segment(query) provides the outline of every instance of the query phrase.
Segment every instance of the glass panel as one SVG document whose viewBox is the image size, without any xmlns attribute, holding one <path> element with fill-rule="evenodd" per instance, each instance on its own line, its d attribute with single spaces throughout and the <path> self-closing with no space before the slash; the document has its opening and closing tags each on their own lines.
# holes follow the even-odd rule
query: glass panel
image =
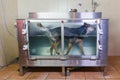
<svg viewBox="0 0 120 80">
<path fill-rule="evenodd" d="M 59 38 L 60 40 L 60 35 L 56 33 L 60 33 L 61 35 L 61 29 L 60 24 L 61 26 L 60 22 L 40 22 L 42 23 L 38 22 L 32 22 L 28 23 L 29 26 L 28 27 L 29 35 L 28 33 L 29 37 L 29 49 L 30 55 L 35 56 L 48 56 L 53 55 L 51 56 L 59 55 L 59 54 L 61 50 L 59 42 L 57 42 L 57 40 L 60 41 Z M 58 44 L 59 46 L 57 46 Z"/>
<path fill-rule="evenodd" d="M 75 56 L 73 55 L 77 56 L 75 55 L 85 56 L 89 56 L 96 55 L 97 51 L 96 46 L 97 48 L 97 26 L 96 24 L 82 23 L 84 22 L 79 23 L 81 22 L 67 22 L 65 23 L 64 24 L 64 39 L 65 37 L 64 41 L 65 45 L 65 50 L 64 48 L 65 52 L 65 55 L 70 55 Z"/>
<path fill-rule="evenodd" d="M 92 23 L 86 22 L 88 23 L 80 22 L 72 22 L 66 21 L 63 23 L 60 22 L 62 21 L 55 22 L 50 20 L 49 22 L 49 20 L 45 22 L 38 21 L 40 22 L 29 22 L 28 25 L 28 29 L 29 35 L 28 33 L 29 39 L 29 52 L 31 56 L 57 56 L 61 55 L 70 56 L 97 56 L 98 51 L 97 50 L 97 30 L 98 24 L 96 23 Z M 64 33 L 63 35 L 64 39 L 64 44 L 60 43 L 62 42 L 62 38 L 61 36 L 63 32 L 61 32 L 61 26 L 65 28 L 63 29 Z M 63 44 L 64 46 L 64 53 L 62 50 Z"/>
</svg>

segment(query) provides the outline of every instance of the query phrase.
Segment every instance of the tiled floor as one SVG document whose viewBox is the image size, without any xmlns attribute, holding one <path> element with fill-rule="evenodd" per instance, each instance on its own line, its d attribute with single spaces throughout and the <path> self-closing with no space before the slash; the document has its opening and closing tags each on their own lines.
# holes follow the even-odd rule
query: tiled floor
<svg viewBox="0 0 120 80">
<path fill-rule="evenodd" d="M 64 76 L 60 73 L 62 72 L 56 71 L 45 71 L 47 70 L 43 71 L 45 70 L 41 71 L 28 71 L 24 76 L 20 76 L 18 71 L 19 67 L 19 65 L 17 63 L 13 64 L 10 65 L 0 70 L 0 80 L 120 80 L 120 57 L 109 57 L 108 62 L 108 66 L 107 68 L 108 72 L 107 76 L 103 76 L 103 74 L 101 70 L 99 69 L 101 68 L 88 68 L 90 69 L 86 68 L 81 68 L 84 70 L 78 69 L 78 71 L 72 71 L 70 72 L 70 76 Z"/>
</svg>

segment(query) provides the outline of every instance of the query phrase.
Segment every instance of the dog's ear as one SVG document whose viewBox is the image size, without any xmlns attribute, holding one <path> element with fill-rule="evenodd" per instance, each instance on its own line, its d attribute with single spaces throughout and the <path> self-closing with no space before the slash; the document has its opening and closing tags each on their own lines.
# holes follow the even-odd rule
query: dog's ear
<svg viewBox="0 0 120 80">
<path fill-rule="evenodd" d="M 84 25 L 87 25 L 86 21 L 85 23 L 84 21 Z"/>
<path fill-rule="evenodd" d="M 84 25 L 87 25 L 86 21 L 85 23 L 84 21 Z"/>
<path fill-rule="evenodd" d="M 85 21 L 84 23 L 84 27 L 88 27 L 88 25 Z"/>
<path fill-rule="evenodd" d="M 85 22 L 84 25 L 85 27 L 89 27 L 91 25 Z"/>
</svg>

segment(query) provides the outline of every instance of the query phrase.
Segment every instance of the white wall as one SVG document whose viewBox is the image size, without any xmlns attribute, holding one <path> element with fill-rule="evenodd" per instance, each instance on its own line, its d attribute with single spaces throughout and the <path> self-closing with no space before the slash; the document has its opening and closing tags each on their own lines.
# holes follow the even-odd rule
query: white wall
<svg viewBox="0 0 120 80">
<path fill-rule="evenodd" d="M 17 44 L 17 40 L 15 36 L 16 36 L 14 25 L 15 22 L 18 15 L 16 14 L 18 14 L 17 11 L 17 1 L 15 0 L 0 0 L 0 64 L 4 65 L 8 64 L 17 57 L 18 57 L 18 51 Z"/>
<path fill-rule="evenodd" d="M 5 64 L 6 66 L 6 61 L 4 53 L 3 45 L 2 40 L 0 35 L 0 68 L 4 66 Z"/>
<path fill-rule="evenodd" d="M 18 0 L 18 14 L 19 18 L 26 18 L 28 17 L 28 13 L 31 12 L 68 12 L 71 8 L 75 8 L 79 10 L 78 11 L 82 12 L 86 10 L 91 11 L 91 0 Z M 120 0 L 96 0 L 99 4 L 99 6 L 96 11 L 104 12 L 103 13 L 103 18 L 108 18 L 110 19 L 109 24 L 109 39 L 108 44 L 109 46 L 108 51 L 109 55 L 120 55 L 120 37 L 119 35 L 120 29 L 119 25 L 120 27 L 120 9 L 119 9 L 120 7 L 119 2 L 120 4 Z M 78 3 L 82 3 L 82 7 L 78 6 Z"/>
<path fill-rule="evenodd" d="M 87 8 L 90 12 L 91 11 L 91 7 L 90 3 L 91 5 L 91 0 L 18 0 L 18 10 L 19 18 L 23 18 L 27 17 L 28 13 L 31 12 L 68 12 L 71 8 L 74 9 L 72 8 L 77 8 L 79 12 L 80 11 L 85 11 Z M 77 3 L 82 3 L 83 5 L 81 7 L 77 5 L 79 4 Z"/>
</svg>

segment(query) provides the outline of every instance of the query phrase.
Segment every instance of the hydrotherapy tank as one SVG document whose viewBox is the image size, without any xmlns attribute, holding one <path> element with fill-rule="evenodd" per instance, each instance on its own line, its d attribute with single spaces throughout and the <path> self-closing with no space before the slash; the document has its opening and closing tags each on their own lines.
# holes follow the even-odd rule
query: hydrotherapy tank
<svg viewBox="0 0 120 80">
<path fill-rule="evenodd" d="M 32 12 L 30 13 L 29 14 L 29 18 L 27 19 L 18 19 L 16 20 L 17 24 L 18 38 L 19 51 L 20 65 L 20 72 L 22 76 L 24 73 L 24 68 L 27 67 L 62 67 L 62 73 L 65 74 L 66 72 L 66 67 L 103 67 L 104 69 L 104 74 L 106 70 L 105 68 L 107 65 L 107 51 L 108 31 L 108 19 L 102 19 L 102 13 L 100 12 L 81 12 L 61 13 L 38 13 Z M 82 46 L 84 53 L 84 55 L 79 45 L 74 41 L 73 45 L 72 43 L 72 48 L 70 49 L 69 54 L 66 55 L 66 52 L 68 48 L 69 43 L 69 39 L 65 37 L 65 36 L 69 37 L 65 34 L 65 27 L 72 28 L 76 28 L 76 29 L 84 24 L 85 23 L 87 23 L 91 25 L 95 30 L 88 34 L 84 35 L 75 35 L 71 36 L 74 37 L 76 36 L 78 41 L 81 40 L 79 37 L 82 37 Z M 61 28 L 56 32 L 60 33 L 59 44 L 54 42 L 54 39 L 52 39 L 49 31 L 50 30 L 59 27 Z M 43 28 L 43 31 L 41 31 L 40 26 L 38 28 L 38 24 L 41 24 Z M 51 47 L 54 46 L 55 46 L 54 50 L 53 51 L 51 56 Z M 59 53 L 59 54 L 56 53 L 56 49 Z M 46 33 L 45 29 L 49 30 L 47 31 Z M 53 37 L 53 38 L 57 39 L 54 37 Z"/>
</svg>

